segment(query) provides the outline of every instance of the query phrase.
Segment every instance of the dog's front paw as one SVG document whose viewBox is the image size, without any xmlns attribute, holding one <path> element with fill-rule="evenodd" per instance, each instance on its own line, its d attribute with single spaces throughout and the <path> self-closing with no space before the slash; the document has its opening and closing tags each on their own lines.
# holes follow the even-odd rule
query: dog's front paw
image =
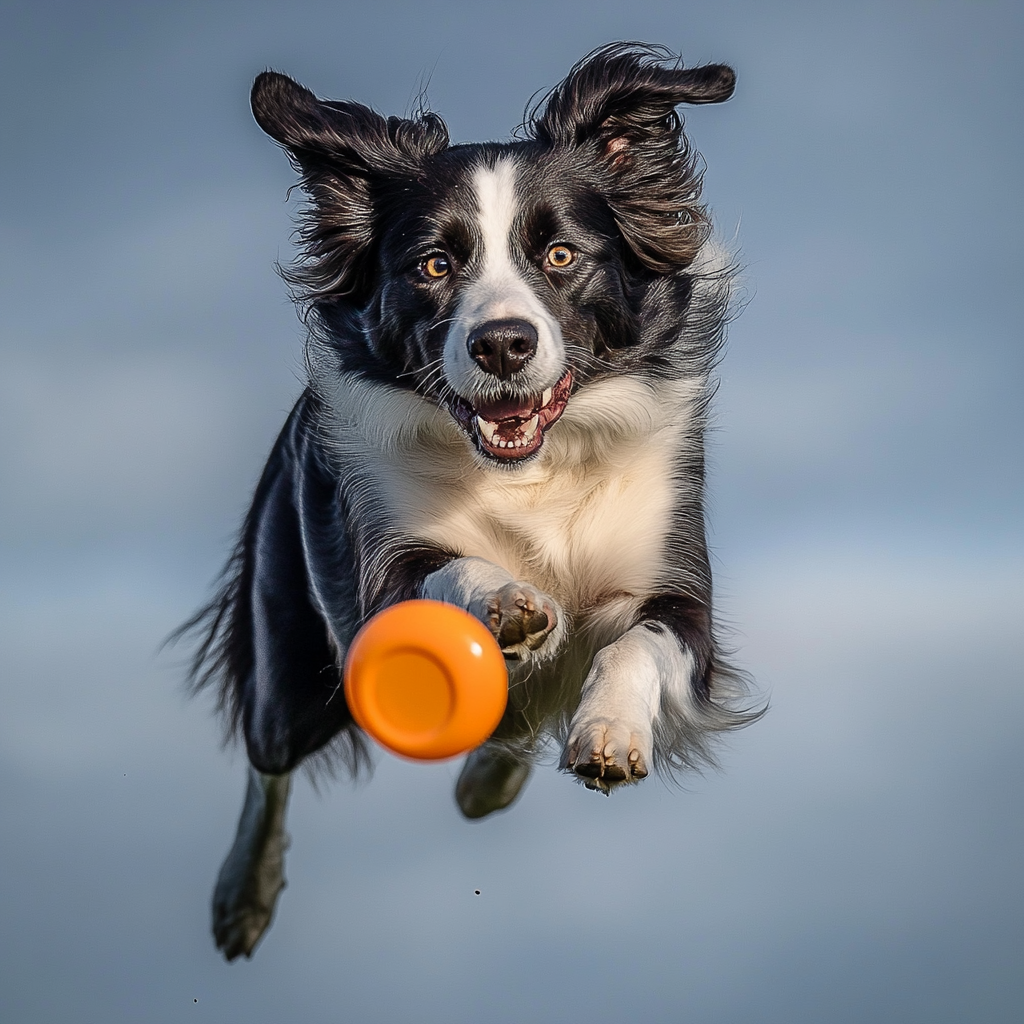
<svg viewBox="0 0 1024 1024">
<path fill-rule="evenodd" d="M 511 660 L 524 660 L 543 648 L 546 655 L 556 645 L 562 630 L 563 613 L 555 601 L 529 584 L 514 580 L 487 596 L 478 612 L 480 618 L 489 627 L 504 655 Z"/>
<path fill-rule="evenodd" d="M 589 718 L 584 721 L 573 721 L 561 762 L 562 769 L 573 772 L 588 788 L 608 794 L 615 787 L 640 781 L 648 775 L 651 758 L 651 739 L 649 730 L 634 728 L 619 722 L 601 718 Z"/>
</svg>

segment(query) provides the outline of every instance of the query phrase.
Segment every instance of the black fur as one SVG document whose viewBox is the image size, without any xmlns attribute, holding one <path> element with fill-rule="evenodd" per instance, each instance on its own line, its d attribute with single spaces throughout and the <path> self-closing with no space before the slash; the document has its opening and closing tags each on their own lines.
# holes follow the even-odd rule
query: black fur
<svg viewBox="0 0 1024 1024">
<path fill-rule="evenodd" d="M 237 546 L 225 572 L 225 584 L 214 600 L 183 628 L 205 628 L 205 637 L 194 660 L 193 678 L 200 687 L 219 677 L 221 684 L 221 705 L 233 730 L 242 730 L 250 762 L 262 773 L 283 774 L 339 736 L 334 749 L 354 773 L 367 759 L 365 740 L 354 724 L 341 690 L 338 672 L 339 646 L 354 637 L 357 618 L 352 603 L 354 565 L 338 505 L 338 487 L 313 439 L 318 400 L 308 390 L 295 406 L 275 444 L 259 482 Z"/>
<path fill-rule="evenodd" d="M 218 678 L 229 722 L 244 734 L 250 761 L 261 772 L 280 775 L 333 742 L 353 771 L 365 760 L 365 744 L 350 717 L 340 685 L 340 664 L 357 627 L 383 606 L 418 595 L 425 578 L 461 554 L 411 536 L 395 536 L 365 485 L 359 463 L 337 448 L 327 410 L 329 383 L 344 373 L 373 386 L 414 392 L 441 409 L 465 413 L 469 400 L 437 371 L 459 292 L 456 281 L 477 271 L 478 246 L 469 184 L 474 168 L 512 158 L 525 212 L 517 227 L 516 270 L 542 300 L 562 330 L 574 396 L 593 383 L 630 373 L 654 384 L 688 378 L 706 382 L 721 345 L 726 314 L 728 268 L 693 268 L 708 235 L 708 219 L 700 201 L 700 172 L 674 107 L 681 103 L 716 103 L 730 97 L 736 76 L 723 65 L 685 69 L 657 48 L 617 44 L 596 51 L 577 65 L 527 121 L 525 139 L 509 143 L 450 147 L 446 125 L 431 112 L 413 119 L 385 118 L 357 103 L 323 101 L 284 75 L 265 71 L 253 84 L 252 108 L 259 125 L 288 151 L 311 202 L 301 221 L 301 258 L 285 272 L 310 326 L 310 386 L 294 409 L 270 456 L 219 594 L 185 627 L 205 630 L 193 670 L 198 687 Z M 703 527 L 703 420 L 709 387 L 694 398 L 693 442 L 678 451 L 675 472 L 681 494 L 666 557 L 677 570 L 670 585 L 641 602 L 636 621 L 671 631 L 695 658 L 695 694 L 709 711 L 708 732 L 752 720 L 712 702 L 717 684 L 728 677 L 716 648 L 711 619 L 711 580 Z M 570 271 L 544 264 L 548 246 L 569 237 L 580 254 Z M 423 261 L 442 251 L 454 271 L 441 281 L 426 278 Z M 705 755 L 699 740 L 687 734 L 688 751 L 663 754 L 666 763 L 693 763 Z M 495 380 L 492 398 L 518 394 L 519 372 L 508 371 L 508 384 Z M 512 710 L 503 731 L 528 732 L 536 723 L 514 725 Z M 482 459 L 495 461 L 478 436 L 470 436 Z M 574 624 L 586 630 L 585 609 Z"/>
</svg>

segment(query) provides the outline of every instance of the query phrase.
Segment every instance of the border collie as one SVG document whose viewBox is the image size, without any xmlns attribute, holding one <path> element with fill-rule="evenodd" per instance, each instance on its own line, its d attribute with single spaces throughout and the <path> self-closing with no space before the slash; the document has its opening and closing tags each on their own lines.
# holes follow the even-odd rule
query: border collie
<svg viewBox="0 0 1024 1024">
<path fill-rule="evenodd" d="M 700 195 L 700 166 L 683 133 L 676 105 L 722 102 L 733 93 L 735 73 L 723 64 L 686 68 L 659 47 L 613 43 L 590 54 L 529 114 L 518 142 L 451 145 L 445 123 L 433 113 L 386 118 L 355 102 L 323 101 L 282 73 L 260 73 L 252 90 L 252 110 L 261 128 L 287 151 L 309 200 L 300 225 L 301 255 L 284 273 L 308 322 L 308 383 L 271 452 L 218 595 L 188 626 L 204 631 L 192 673 L 197 687 L 216 680 L 230 727 L 243 735 L 252 769 L 236 841 L 221 871 L 214 896 L 214 934 L 226 957 L 250 954 L 268 924 L 283 880 L 284 818 L 290 772 L 308 757 L 333 755 L 355 773 L 369 757 L 345 702 L 339 671 L 354 634 L 372 614 L 402 599 L 431 598 L 466 608 L 491 629 L 507 659 L 510 683 L 508 711 L 492 738 L 466 758 L 455 790 L 458 806 L 473 819 L 510 805 L 550 736 L 558 739 L 561 768 L 601 792 L 640 781 L 656 766 L 671 770 L 709 761 L 712 735 L 752 721 L 760 712 L 736 708 L 743 681 L 723 663 L 713 632 L 711 583 L 703 513 L 705 420 L 730 299 L 731 262 L 713 242 Z"/>
</svg>

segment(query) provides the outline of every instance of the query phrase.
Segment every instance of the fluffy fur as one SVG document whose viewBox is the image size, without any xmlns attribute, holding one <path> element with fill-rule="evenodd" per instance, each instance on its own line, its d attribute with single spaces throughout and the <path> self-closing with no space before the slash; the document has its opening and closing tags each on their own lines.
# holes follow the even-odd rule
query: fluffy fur
<svg viewBox="0 0 1024 1024">
<path fill-rule="evenodd" d="M 428 597 L 460 605 L 492 628 L 510 668 L 510 707 L 492 739 L 467 759 L 457 789 L 458 805 L 472 818 L 506 806 L 517 796 L 546 737 L 558 738 L 563 768 L 602 792 L 644 778 L 653 766 L 684 767 L 711 760 L 711 736 L 757 717 L 735 707 L 742 681 L 722 660 L 712 625 L 712 591 L 704 528 L 704 434 L 712 377 L 729 309 L 731 262 L 710 239 L 698 168 L 675 108 L 681 103 L 718 103 L 732 95 L 735 75 L 722 64 L 687 69 L 657 48 L 615 43 L 588 56 L 532 111 L 519 142 L 452 146 L 440 117 L 385 118 L 358 103 L 322 101 L 283 74 L 259 75 L 251 99 L 256 121 L 288 152 L 310 201 L 300 226 L 301 255 L 285 274 L 309 323 L 308 384 L 272 451 L 219 594 L 189 625 L 205 630 L 193 670 L 198 686 L 218 679 L 228 721 L 243 734 L 255 775 L 243 820 L 259 821 L 270 777 L 282 777 L 312 755 L 333 749 L 355 772 L 368 756 L 340 689 L 340 667 L 355 631 L 375 612 L 403 598 Z M 220 942 L 227 953 L 252 951 L 251 932 L 237 922 L 260 901 L 238 895 L 255 875 L 256 825 L 240 826 L 228 879 L 220 881 Z"/>
</svg>

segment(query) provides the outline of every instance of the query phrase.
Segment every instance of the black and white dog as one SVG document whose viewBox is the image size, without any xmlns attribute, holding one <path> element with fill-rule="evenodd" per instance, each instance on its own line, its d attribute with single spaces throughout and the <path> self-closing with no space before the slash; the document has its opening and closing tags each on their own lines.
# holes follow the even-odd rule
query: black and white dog
<svg viewBox="0 0 1024 1024">
<path fill-rule="evenodd" d="M 270 455 L 220 593 L 190 624 L 205 631 L 194 669 L 198 685 L 219 679 L 223 708 L 244 737 L 253 771 L 236 841 L 221 872 L 214 900 L 214 934 L 227 957 L 250 953 L 269 922 L 281 881 L 288 774 L 306 758 L 333 753 L 356 771 L 368 754 L 339 689 L 340 667 L 356 630 L 375 612 L 402 599 L 432 598 L 465 608 L 490 628 L 508 659 L 509 707 L 493 738 L 466 759 L 455 794 L 466 817 L 481 817 L 513 802 L 548 735 L 561 739 L 561 767 L 601 792 L 644 778 L 653 767 L 684 767 L 710 759 L 709 737 L 758 716 L 733 706 L 743 687 L 716 649 L 703 511 L 705 419 L 730 296 L 730 260 L 713 244 L 700 198 L 700 173 L 675 108 L 682 103 L 716 103 L 730 98 L 735 74 L 722 64 L 685 69 L 658 48 L 616 43 L 587 56 L 528 118 L 522 141 L 454 146 L 436 114 L 385 118 L 358 103 L 323 101 L 281 73 L 261 73 L 251 91 L 254 118 L 289 153 L 310 201 L 301 225 L 302 257 L 286 274 L 309 322 L 308 383 Z"/>
</svg>

